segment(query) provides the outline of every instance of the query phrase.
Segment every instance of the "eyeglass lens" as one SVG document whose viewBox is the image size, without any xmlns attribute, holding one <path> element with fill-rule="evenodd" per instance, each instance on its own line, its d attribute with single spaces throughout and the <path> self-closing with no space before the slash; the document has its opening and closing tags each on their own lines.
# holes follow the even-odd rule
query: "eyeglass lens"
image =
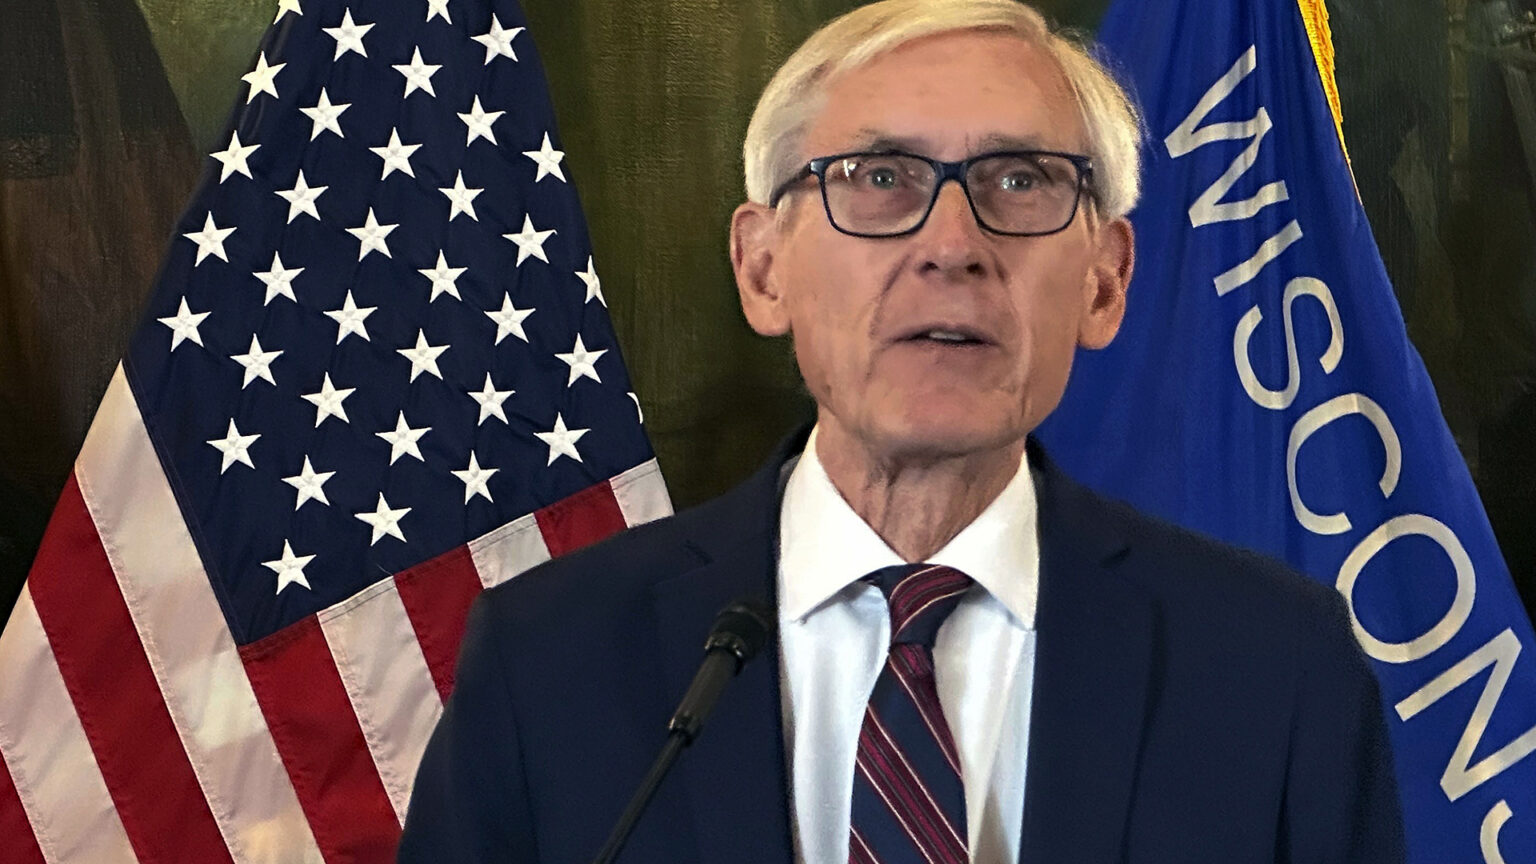
<svg viewBox="0 0 1536 864">
<path fill-rule="evenodd" d="M 1002 154 L 980 158 L 971 163 L 964 180 L 982 224 L 996 232 L 1027 234 L 1050 233 L 1065 227 L 1075 212 L 1080 180 L 1077 165 L 1061 156 L 1038 154 Z M 843 230 L 861 234 L 897 234 L 912 230 L 924 217 L 934 197 L 938 176 L 933 166 L 923 159 L 899 154 L 861 154 L 839 158 L 827 166 L 824 177 L 826 201 L 834 224 Z"/>
</svg>

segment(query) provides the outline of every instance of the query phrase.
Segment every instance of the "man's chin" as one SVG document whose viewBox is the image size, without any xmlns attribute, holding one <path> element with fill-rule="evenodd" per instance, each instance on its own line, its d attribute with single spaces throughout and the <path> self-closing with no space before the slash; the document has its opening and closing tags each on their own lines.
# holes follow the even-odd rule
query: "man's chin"
<svg viewBox="0 0 1536 864">
<path fill-rule="evenodd" d="M 922 464 L 1003 452 L 1022 446 L 1027 430 L 1018 430 L 998 424 L 981 424 L 976 417 L 945 417 L 936 413 L 892 425 L 882 431 L 878 438 L 884 458 Z"/>
</svg>

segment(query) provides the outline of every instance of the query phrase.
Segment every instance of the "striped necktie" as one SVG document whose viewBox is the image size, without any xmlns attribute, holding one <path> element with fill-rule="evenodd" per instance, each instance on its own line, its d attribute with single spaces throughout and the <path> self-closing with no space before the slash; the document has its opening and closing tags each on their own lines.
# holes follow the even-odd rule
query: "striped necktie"
<svg viewBox="0 0 1536 864">
<path fill-rule="evenodd" d="M 957 749 L 940 705 L 935 684 L 932 650 L 936 633 L 973 580 L 959 571 L 938 565 L 918 564 L 883 568 L 864 578 L 880 588 L 889 605 L 892 638 L 888 657 L 871 693 L 858 740 L 851 813 L 849 864 L 965 864 L 969 861 L 964 793 Z"/>
</svg>

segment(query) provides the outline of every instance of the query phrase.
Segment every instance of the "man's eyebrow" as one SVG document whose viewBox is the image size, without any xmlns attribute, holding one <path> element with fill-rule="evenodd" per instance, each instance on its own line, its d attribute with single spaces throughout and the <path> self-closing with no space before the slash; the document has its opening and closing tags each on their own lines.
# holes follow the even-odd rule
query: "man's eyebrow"
<svg viewBox="0 0 1536 864">
<path fill-rule="evenodd" d="M 850 149 L 875 152 L 888 151 L 903 151 L 915 153 L 925 153 L 928 148 L 928 142 L 921 138 L 897 136 L 874 129 L 861 129 L 850 144 Z"/>
<path fill-rule="evenodd" d="M 1053 150 L 1058 148 L 1048 146 L 1042 138 L 1032 135 L 1017 136 L 1019 135 L 992 134 L 982 137 L 975 145 L 977 153 L 984 152 L 1022 150 Z"/>
</svg>

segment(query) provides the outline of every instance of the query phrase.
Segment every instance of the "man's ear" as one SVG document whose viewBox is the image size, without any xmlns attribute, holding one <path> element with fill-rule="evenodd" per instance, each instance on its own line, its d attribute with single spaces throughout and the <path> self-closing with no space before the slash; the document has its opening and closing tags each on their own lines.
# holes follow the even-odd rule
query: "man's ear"
<svg viewBox="0 0 1536 864">
<path fill-rule="evenodd" d="M 763 336 L 780 336 L 789 332 L 790 326 L 788 311 L 774 270 L 777 234 L 776 211 L 768 206 L 747 201 L 738 207 L 732 217 L 730 229 L 730 254 L 743 312 L 752 329 Z"/>
<path fill-rule="evenodd" d="M 1123 320 L 1126 309 L 1128 287 L 1134 268 L 1134 236 L 1130 222 L 1122 217 L 1103 223 L 1097 230 L 1095 258 L 1085 279 L 1083 300 L 1085 306 L 1079 329 L 1078 344 L 1084 348 L 1099 349 L 1107 346 L 1114 338 Z"/>
</svg>

